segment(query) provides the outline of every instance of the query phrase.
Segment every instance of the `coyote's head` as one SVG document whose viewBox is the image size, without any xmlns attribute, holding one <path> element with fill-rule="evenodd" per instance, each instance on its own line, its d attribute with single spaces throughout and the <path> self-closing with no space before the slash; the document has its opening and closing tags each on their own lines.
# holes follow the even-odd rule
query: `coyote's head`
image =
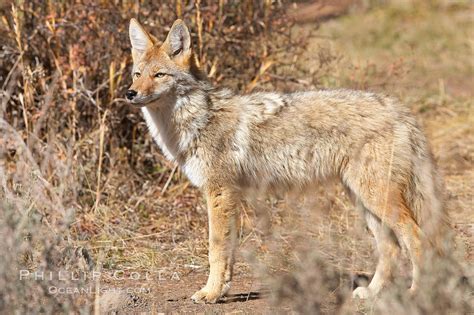
<svg viewBox="0 0 474 315">
<path fill-rule="evenodd" d="M 126 94 L 127 99 L 133 104 L 139 106 L 154 104 L 160 105 L 162 100 L 171 98 L 185 94 L 199 83 L 201 76 L 192 53 L 190 35 L 188 29 L 182 20 L 176 20 L 172 26 L 165 41 L 161 44 L 156 42 L 142 27 L 135 19 L 130 20 L 129 34 L 132 47 L 133 69 L 132 73 L 133 77 L 133 83 Z"/>
</svg>

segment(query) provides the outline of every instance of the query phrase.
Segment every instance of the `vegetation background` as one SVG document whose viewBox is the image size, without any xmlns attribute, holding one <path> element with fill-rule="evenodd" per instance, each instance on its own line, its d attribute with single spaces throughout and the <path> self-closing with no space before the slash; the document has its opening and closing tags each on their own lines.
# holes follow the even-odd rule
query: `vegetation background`
<svg viewBox="0 0 474 315">
<path fill-rule="evenodd" d="M 28 313 L 172 311 L 266 313 L 272 311 L 307 313 L 382 313 L 388 310 L 395 314 L 466 313 L 472 310 L 474 246 L 473 182 L 473 90 L 474 7 L 470 1 L 351 0 L 281 1 L 181 0 L 159 1 L 127 0 L 97 1 L 75 0 L 20 0 L 0 2 L 0 210 L 0 312 Z M 351 284 L 369 278 L 376 260 L 370 236 L 338 185 L 325 183 L 306 200 L 299 196 L 255 197 L 258 213 L 246 208 L 241 214 L 240 248 L 234 292 L 225 303 L 213 306 L 192 305 L 188 297 L 205 282 L 207 266 L 207 215 L 200 195 L 173 164 L 167 162 L 149 136 L 139 111 L 127 105 L 123 96 L 130 83 L 131 60 L 127 21 L 132 17 L 138 18 L 153 35 L 162 40 L 175 18 L 183 18 L 191 29 L 197 60 L 215 84 L 226 85 L 241 93 L 264 89 L 287 91 L 320 88 L 346 88 L 367 89 L 395 95 L 409 105 L 425 128 L 446 183 L 456 245 L 452 258 L 429 265 L 423 293 L 412 299 L 405 294 L 407 262 L 402 260 L 401 281 L 377 300 L 365 303 L 349 299 Z M 103 273 L 101 279 L 19 279 L 20 270 L 47 272 Z M 93 287 L 92 294 L 53 294 L 50 287 Z M 135 280 L 132 272 L 160 274 L 161 281 Z M 96 288 L 147 288 L 140 293 L 100 291 Z M 123 269 L 124 279 L 118 281 L 112 272 Z"/>
</svg>

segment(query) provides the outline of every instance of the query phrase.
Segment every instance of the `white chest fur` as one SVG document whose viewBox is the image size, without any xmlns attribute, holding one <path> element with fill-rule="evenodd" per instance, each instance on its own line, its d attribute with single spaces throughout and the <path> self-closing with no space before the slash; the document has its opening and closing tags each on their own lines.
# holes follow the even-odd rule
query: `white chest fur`
<svg viewBox="0 0 474 315">
<path fill-rule="evenodd" d="M 165 134 L 163 126 L 164 121 L 160 117 L 159 113 L 149 109 L 146 107 L 142 107 L 142 111 L 150 133 L 163 152 L 167 159 L 171 161 L 175 161 L 176 156 L 177 152 L 176 148 L 170 147 L 168 145 L 168 141 L 162 137 Z M 161 127 L 162 130 L 160 130 L 160 125 Z"/>
<path fill-rule="evenodd" d="M 179 152 L 186 149 L 186 145 L 190 142 L 189 137 L 190 137 L 189 133 L 184 133 L 182 136 L 178 135 L 177 139 L 170 139 L 172 133 L 170 131 L 169 120 L 165 120 L 160 114 L 160 113 L 146 107 L 142 107 L 142 111 L 149 130 L 154 140 L 158 144 L 166 158 L 171 161 L 176 161 L 176 157 Z M 204 163 L 197 155 L 193 155 L 186 160 L 182 166 L 182 170 L 194 186 L 201 187 L 205 181 L 204 170 Z"/>
</svg>

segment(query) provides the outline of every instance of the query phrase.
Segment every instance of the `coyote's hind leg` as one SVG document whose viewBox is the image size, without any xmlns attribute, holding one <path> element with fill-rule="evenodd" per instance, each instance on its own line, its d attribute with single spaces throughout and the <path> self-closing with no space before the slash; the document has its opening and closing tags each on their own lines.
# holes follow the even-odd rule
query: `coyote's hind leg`
<svg viewBox="0 0 474 315">
<path fill-rule="evenodd" d="M 399 246 L 396 237 L 391 229 L 384 224 L 380 219 L 364 207 L 361 202 L 357 202 L 357 207 L 361 210 L 365 217 L 369 229 L 373 235 L 376 241 L 377 250 L 379 255 L 375 273 L 368 287 L 359 287 L 354 290 L 352 296 L 364 299 L 374 296 L 384 287 L 385 283 L 391 279 L 393 266 L 395 258 L 399 251 Z"/>
<path fill-rule="evenodd" d="M 412 264 L 412 279 L 411 292 L 415 291 L 418 286 L 420 274 L 420 267 L 422 263 L 423 255 L 422 239 L 423 235 L 420 227 L 414 218 L 414 214 L 407 206 L 400 190 L 396 189 L 392 189 L 387 195 L 387 200 L 382 200 L 386 198 L 368 198 L 368 196 L 361 195 L 364 205 L 381 220 L 382 224 L 386 224 L 394 233 L 397 237 L 405 246 Z"/>
</svg>

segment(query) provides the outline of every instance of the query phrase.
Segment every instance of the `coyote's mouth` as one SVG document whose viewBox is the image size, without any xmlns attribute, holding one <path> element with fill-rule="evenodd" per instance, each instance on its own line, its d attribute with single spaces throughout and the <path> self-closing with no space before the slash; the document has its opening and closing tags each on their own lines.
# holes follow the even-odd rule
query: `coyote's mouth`
<svg viewBox="0 0 474 315">
<path fill-rule="evenodd" d="M 137 97 L 129 101 L 130 104 L 136 107 L 142 107 L 146 106 L 155 101 L 159 99 L 161 97 L 158 95 L 148 95 L 150 96 L 138 97 Z"/>
</svg>

